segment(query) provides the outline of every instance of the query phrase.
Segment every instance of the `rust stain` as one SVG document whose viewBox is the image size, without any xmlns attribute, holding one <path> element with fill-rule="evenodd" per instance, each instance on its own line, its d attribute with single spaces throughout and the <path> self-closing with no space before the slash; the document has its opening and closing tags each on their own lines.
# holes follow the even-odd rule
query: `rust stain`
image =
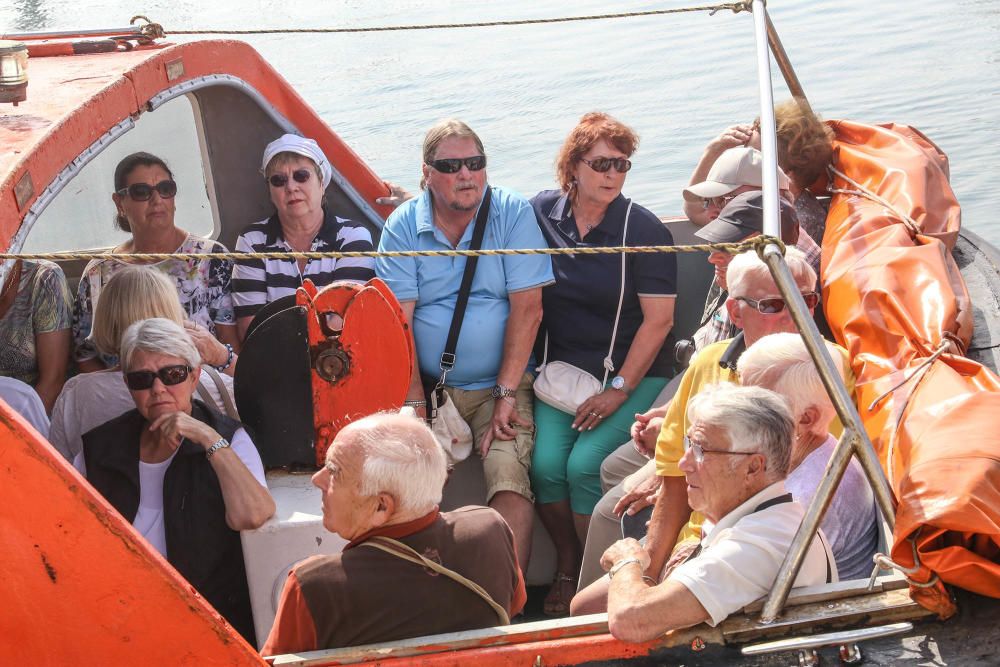
<svg viewBox="0 0 1000 667">
<path fill-rule="evenodd" d="M 57 573 L 55 569 L 47 559 L 45 553 L 41 551 L 39 545 L 36 544 L 34 548 L 39 549 L 39 554 L 46 573 L 52 583 L 57 583 Z"/>
</svg>

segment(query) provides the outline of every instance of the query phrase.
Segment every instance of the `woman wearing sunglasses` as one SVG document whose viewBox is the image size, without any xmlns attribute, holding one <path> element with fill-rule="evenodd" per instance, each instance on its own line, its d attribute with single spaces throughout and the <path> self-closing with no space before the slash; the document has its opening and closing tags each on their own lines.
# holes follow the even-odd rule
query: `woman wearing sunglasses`
<svg viewBox="0 0 1000 667">
<path fill-rule="evenodd" d="M 167 164 L 160 157 L 140 151 L 121 159 L 115 170 L 113 200 L 117 210 L 116 225 L 133 236 L 114 249 L 112 253 L 210 253 L 227 252 L 223 245 L 212 240 L 196 236 L 175 225 L 175 200 L 177 185 Z M 231 369 L 234 358 L 233 347 L 238 347 L 230 289 L 232 262 L 223 259 L 181 260 L 169 259 L 150 264 L 173 279 L 181 304 L 189 319 L 211 332 L 227 347 L 216 357 L 205 360 L 221 369 Z M 88 262 L 80 281 L 73 316 L 74 356 L 81 371 L 94 371 L 113 366 L 118 362 L 113 355 L 100 354 L 88 339 L 93 323 L 93 312 L 102 289 L 114 274 L 133 263 L 111 257 Z"/>
<path fill-rule="evenodd" d="M 663 345 L 672 326 L 676 286 L 676 262 L 672 254 L 554 255 L 552 261 L 556 282 L 543 290 L 543 317 L 535 359 L 568 364 L 592 375 L 603 388 L 584 400 L 572 414 L 535 398 L 536 439 L 531 473 L 540 515 L 557 548 L 557 576 L 544 605 L 547 615 L 565 615 L 574 592 L 590 515 L 601 496 L 600 467 L 604 458 L 630 437 L 629 431 L 636 415 L 648 409 L 672 373 L 668 346 Z M 621 193 L 639 139 L 631 129 L 604 113 L 591 113 L 584 115 L 562 145 L 555 164 L 560 189 L 541 192 L 532 199 L 537 220 L 550 247 L 578 247 L 672 245 L 671 235 L 653 213 L 625 198 Z"/>
<path fill-rule="evenodd" d="M 180 304 L 174 283 L 169 276 L 151 267 L 131 266 L 117 272 L 103 288 L 101 299 L 94 310 L 94 324 L 90 339 L 98 351 L 105 355 L 117 357 L 123 334 L 133 323 L 150 318 L 164 318 L 185 327 L 194 327 L 193 323 L 185 323 L 185 314 Z M 107 370 L 79 374 L 66 381 L 52 411 L 49 442 L 70 461 L 82 450 L 82 434 L 134 407 L 133 400 L 123 381 L 121 369 L 116 366 Z M 214 409 L 238 418 L 233 401 L 233 379 L 204 365 L 198 388 L 199 397 Z M 225 353 L 225 347 L 210 334 L 199 335 L 190 328 L 186 330 L 204 360 Z"/>
<path fill-rule="evenodd" d="M 332 179 L 332 167 L 315 140 L 287 134 L 267 145 L 263 155 L 261 169 L 276 213 L 270 217 L 249 225 L 237 239 L 236 252 L 325 252 L 374 250 L 371 233 L 364 225 L 336 216 L 326 204 L 325 192 Z M 254 259 L 237 260 L 233 273 L 233 300 L 241 340 L 254 316 L 264 305 L 282 297 L 294 294 L 304 279 L 310 279 L 319 289 L 336 280 L 364 282 L 375 276 L 373 258 L 352 258 L 338 259 L 326 257 L 308 260 Z"/>
<path fill-rule="evenodd" d="M 182 327 L 168 319 L 154 318 L 134 323 L 124 332 L 120 352 L 126 384 L 135 408 L 83 434 L 83 450 L 73 463 L 88 480 L 251 644 L 255 641 L 250 601 L 239 531 L 258 528 L 275 512 L 275 504 L 265 484 L 263 465 L 256 448 L 240 423 L 219 413 L 193 397 L 200 373 L 201 357 Z"/>
</svg>

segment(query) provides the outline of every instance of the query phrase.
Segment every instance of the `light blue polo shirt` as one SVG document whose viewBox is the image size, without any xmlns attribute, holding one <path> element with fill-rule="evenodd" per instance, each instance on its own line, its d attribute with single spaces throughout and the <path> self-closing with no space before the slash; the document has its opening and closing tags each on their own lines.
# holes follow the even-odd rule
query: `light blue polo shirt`
<svg viewBox="0 0 1000 667">
<path fill-rule="evenodd" d="M 481 256 L 478 262 L 456 352 L 456 366 L 447 376 L 447 385 L 464 389 L 480 389 L 495 385 L 502 359 L 504 335 L 510 310 L 508 293 L 544 286 L 554 282 L 550 259 L 546 254 L 496 257 Z M 434 376 L 440 375 L 439 364 L 451 322 L 466 261 L 466 257 L 421 257 L 391 258 L 379 257 L 376 261 L 376 275 L 385 281 L 400 301 L 416 301 L 413 327 L 421 373 Z M 538 227 L 532 207 L 525 198 L 509 190 L 493 186 L 491 205 L 482 247 L 488 249 L 548 247 Z M 443 233 L 433 225 L 433 210 L 429 190 L 404 203 L 390 215 L 382 231 L 378 251 L 453 249 Z M 475 222 L 469 224 L 456 249 L 469 249 Z"/>
</svg>

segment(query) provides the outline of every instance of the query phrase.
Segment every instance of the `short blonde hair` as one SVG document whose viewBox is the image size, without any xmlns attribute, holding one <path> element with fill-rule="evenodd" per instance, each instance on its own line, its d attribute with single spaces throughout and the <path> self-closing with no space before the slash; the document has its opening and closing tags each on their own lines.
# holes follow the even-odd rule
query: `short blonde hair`
<svg viewBox="0 0 1000 667">
<path fill-rule="evenodd" d="M 102 354 L 109 355 L 118 355 L 123 334 L 133 323 L 153 317 L 166 318 L 182 326 L 186 318 L 180 303 L 176 287 L 171 279 L 159 270 L 143 266 L 130 266 L 116 273 L 102 289 L 94 309 L 93 324 L 90 338 Z"/>
<path fill-rule="evenodd" d="M 799 188 L 804 189 L 813 184 L 826 170 L 832 159 L 834 132 L 818 116 L 810 111 L 794 98 L 775 105 L 775 116 L 778 156 L 778 162 L 787 174 Z"/>
</svg>

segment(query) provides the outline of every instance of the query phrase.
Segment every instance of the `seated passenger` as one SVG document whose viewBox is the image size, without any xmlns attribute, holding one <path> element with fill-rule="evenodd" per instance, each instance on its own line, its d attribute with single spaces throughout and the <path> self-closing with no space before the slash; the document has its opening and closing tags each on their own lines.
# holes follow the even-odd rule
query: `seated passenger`
<svg viewBox="0 0 1000 667">
<path fill-rule="evenodd" d="M 571 413 L 536 396 L 534 407 L 535 444 L 530 471 L 538 514 L 556 546 L 557 572 L 543 609 L 548 616 L 566 615 L 574 592 L 590 515 L 601 494 L 599 471 L 602 462 L 627 435 L 635 413 L 647 410 L 673 373 L 672 347 L 664 344 L 672 327 L 676 287 L 676 259 L 671 254 L 637 254 L 629 255 L 554 255 L 551 262 L 556 281 L 542 290 L 543 318 L 539 333 L 546 361 L 567 363 L 590 374 L 601 386 Z M 557 158 L 556 173 L 561 189 L 542 191 L 531 200 L 539 226 L 549 247 L 576 247 L 672 245 L 671 235 L 657 217 L 621 194 L 639 137 L 628 127 L 604 113 L 586 113 L 566 139 Z"/>
<path fill-rule="evenodd" d="M 219 413 L 193 398 L 200 371 L 200 355 L 180 325 L 160 317 L 134 323 L 123 334 L 120 352 L 126 385 L 134 401 L 135 408 L 83 434 L 83 449 L 73 463 L 88 480 L 250 644 L 256 642 L 239 531 L 260 527 L 275 511 L 275 504 L 267 489 L 262 462 L 254 444 L 240 423 Z"/>
<path fill-rule="evenodd" d="M 741 384 L 758 386 L 774 391 L 786 399 L 795 419 L 795 436 L 786 486 L 796 500 L 807 507 L 811 502 L 837 444 L 837 440 L 827 429 L 836 412 L 801 336 L 790 333 L 776 333 L 764 337 L 748 348 L 738 361 L 737 368 Z M 857 459 L 850 461 L 820 525 L 830 542 L 841 579 L 869 578 L 873 568 L 872 559 L 878 544 L 877 515 L 873 492 Z M 830 353 L 843 378 L 843 358 L 837 346 L 827 343 Z"/>
<path fill-rule="evenodd" d="M 262 650 L 264 655 L 360 645 L 504 624 L 524 606 L 525 591 L 510 529 L 496 511 L 485 507 L 469 507 L 441 514 L 438 508 L 447 474 L 445 453 L 427 426 L 413 416 L 378 414 L 356 421 L 340 431 L 327 452 L 325 466 L 313 476 L 313 483 L 322 490 L 324 527 L 350 541 L 341 554 L 312 557 L 296 565 L 288 575 L 271 632 Z"/>
<path fill-rule="evenodd" d="M 785 400 L 763 388 L 720 385 L 704 391 L 690 401 L 687 414 L 690 425 L 684 437 L 688 447 L 679 464 L 686 480 L 688 504 L 706 517 L 700 541 L 686 561 L 676 566 L 662 581 L 645 575 L 651 556 L 636 539 L 624 539 L 610 546 L 601 562 L 609 574 L 608 623 L 611 634 L 626 642 L 650 641 L 668 631 L 705 622 L 714 627 L 732 613 L 768 593 L 804 515 L 804 507 L 787 492 L 785 482 L 792 449 L 794 422 Z M 837 581 L 836 567 L 821 529 L 809 545 L 794 585 L 798 587 Z"/>
<path fill-rule="evenodd" d="M 155 317 L 166 318 L 180 325 L 184 323 L 184 316 L 174 283 L 167 275 L 151 267 L 132 266 L 117 272 L 105 286 L 94 313 L 94 324 L 89 340 L 101 354 L 116 359 L 123 332 L 136 322 Z M 133 408 L 134 402 L 124 382 L 121 369 L 117 365 L 104 371 L 79 374 L 67 380 L 53 408 L 49 439 L 53 446 L 71 462 L 81 450 L 83 433 Z M 199 397 L 215 409 L 237 419 L 234 403 L 232 378 L 203 363 L 198 389 Z M 185 330 L 195 344 L 202 359 L 225 359 L 228 349 L 206 331 L 189 322 Z"/>
<path fill-rule="evenodd" d="M 360 223 L 338 217 L 326 205 L 325 191 L 332 178 L 332 167 L 315 140 L 287 133 L 266 146 L 263 156 L 261 170 L 268 184 L 270 197 L 277 212 L 271 217 L 251 224 L 240 234 L 236 244 L 236 252 L 309 252 L 374 251 L 371 232 Z M 233 299 L 241 341 L 253 317 L 264 305 L 284 296 L 292 295 L 306 278 L 321 288 L 337 280 L 364 282 L 375 276 L 373 258 L 327 258 L 300 260 L 240 258 L 233 269 Z"/>
<path fill-rule="evenodd" d="M 113 200 L 117 208 L 116 224 L 121 230 L 132 233 L 131 238 L 113 249 L 112 253 L 225 253 L 227 249 L 216 241 L 196 236 L 175 225 L 175 198 L 177 187 L 171 171 L 163 160 L 149 153 L 138 152 L 121 159 L 115 170 Z M 169 259 L 148 264 L 172 278 L 187 318 L 209 330 L 223 343 L 238 347 L 230 289 L 231 261 L 223 259 Z M 92 260 L 87 264 L 80 281 L 73 316 L 74 357 L 81 371 L 94 371 L 117 365 L 115 354 L 99 353 L 88 339 L 93 325 L 93 313 L 104 287 L 115 273 L 135 263 L 111 257 Z"/>
<path fill-rule="evenodd" d="M 45 438 L 49 438 L 49 419 L 39 396 L 31 386 L 17 379 L 0 376 L 0 397 L 9 407 L 20 415 Z"/>
<path fill-rule="evenodd" d="M 46 411 L 50 411 L 65 381 L 69 362 L 71 313 L 71 297 L 62 269 L 52 262 L 17 260 L 11 264 L 0 297 L 0 375 L 13 378 L 33 386 L 41 399 Z"/>
</svg>

